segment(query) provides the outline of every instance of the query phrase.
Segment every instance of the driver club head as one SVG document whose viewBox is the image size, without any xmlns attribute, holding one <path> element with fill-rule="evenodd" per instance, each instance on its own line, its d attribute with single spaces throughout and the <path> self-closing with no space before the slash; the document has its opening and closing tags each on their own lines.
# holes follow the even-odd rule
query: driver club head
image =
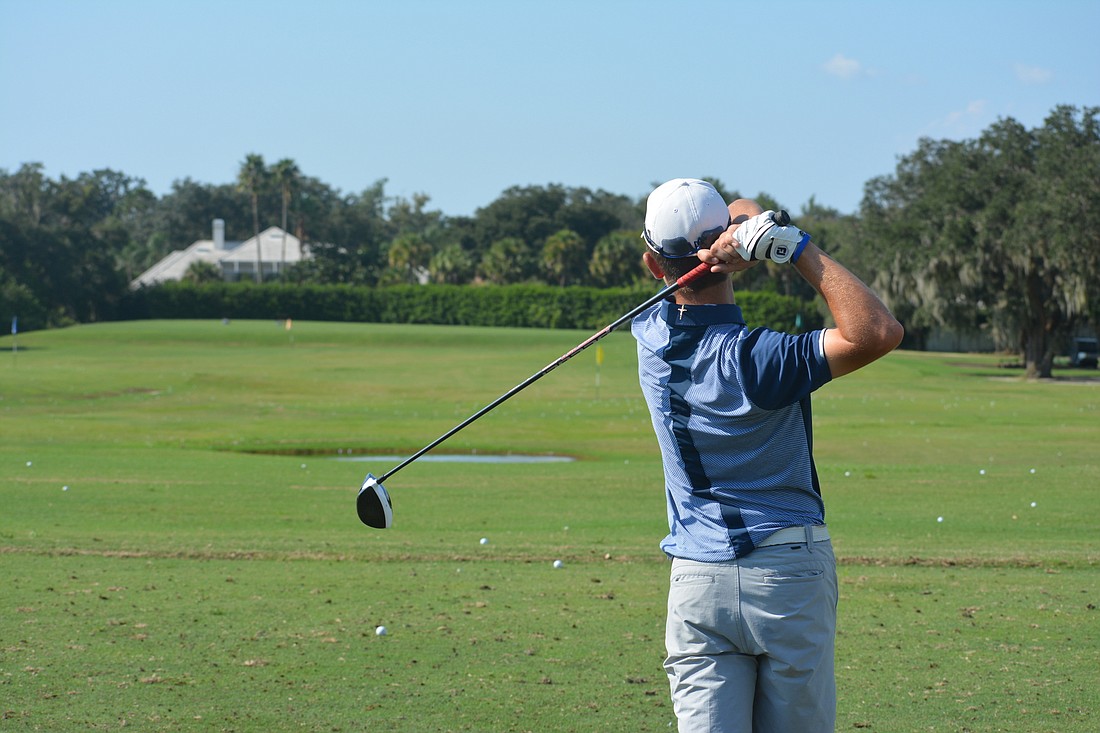
<svg viewBox="0 0 1100 733">
<path fill-rule="evenodd" d="M 386 529 L 392 527 L 392 503 L 387 491 L 383 486 L 373 475 L 368 473 L 357 497 L 357 511 L 359 519 L 365 524 L 373 528 Z"/>
</svg>

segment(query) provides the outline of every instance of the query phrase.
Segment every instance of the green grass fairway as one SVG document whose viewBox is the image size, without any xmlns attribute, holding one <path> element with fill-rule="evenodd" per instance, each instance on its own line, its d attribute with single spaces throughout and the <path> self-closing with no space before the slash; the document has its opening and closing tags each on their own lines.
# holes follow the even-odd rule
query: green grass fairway
<svg viewBox="0 0 1100 733">
<path fill-rule="evenodd" d="M 576 461 L 537 464 L 416 462 L 385 482 L 394 500 L 394 529 L 368 530 L 355 518 L 354 499 L 364 474 L 384 472 L 581 341 L 587 332 L 313 323 L 191 321 L 104 324 L 52 331 L 0 337 L 0 559 L 6 578 L 0 596 L 0 731 L 189 731 L 615 732 L 668 731 L 674 718 L 661 665 L 667 565 L 657 546 L 666 531 L 659 453 L 636 381 L 634 343 L 627 333 L 607 337 L 601 366 L 592 347 L 438 447 L 433 454 L 567 455 Z M 1100 702 L 1100 391 L 1095 372 L 1064 372 L 1052 383 L 1025 383 L 990 356 L 901 352 L 822 389 L 815 398 L 816 455 L 841 571 L 838 731 L 1095 733 Z M 339 460 L 367 454 L 398 458 L 363 462 Z"/>
</svg>

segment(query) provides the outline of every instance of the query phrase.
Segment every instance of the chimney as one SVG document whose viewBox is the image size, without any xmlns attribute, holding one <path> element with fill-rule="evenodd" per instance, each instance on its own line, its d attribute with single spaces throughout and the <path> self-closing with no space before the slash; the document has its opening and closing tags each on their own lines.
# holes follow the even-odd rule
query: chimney
<svg viewBox="0 0 1100 733">
<path fill-rule="evenodd" d="M 223 251 L 225 248 L 225 223 L 223 219 L 215 219 L 213 222 L 213 239 L 215 251 Z"/>
</svg>

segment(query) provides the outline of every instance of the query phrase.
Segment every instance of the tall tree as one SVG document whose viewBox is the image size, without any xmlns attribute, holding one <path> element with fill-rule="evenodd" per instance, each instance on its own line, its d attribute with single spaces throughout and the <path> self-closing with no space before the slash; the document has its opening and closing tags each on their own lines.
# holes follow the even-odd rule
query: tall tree
<svg viewBox="0 0 1100 733">
<path fill-rule="evenodd" d="M 1024 195 L 1013 211 L 1014 226 L 1005 234 L 1003 261 L 1007 266 L 989 268 L 1009 273 L 1017 298 L 1002 297 L 998 305 L 1004 307 L 1008 300 L 1024 302 L 1016 318 L 1002 325 L 1019 333 L 1029 376 L 1049 377 L 1055 351 L 1067 343 L 1082 320 L 1100 321 L 1100 118 L 1100 108 L 1087 108 L 1080 112 L 1069 106 L 1058 106 L 1041 126 L 1019 142 L 1029 144 L 1031 173 L 1021 184 Z M 1003 152 L 1005 145 L 991 148 L 991 156 L 1005 177 L 1015 175 L 1015 171 L 1004 171 L 1021 158 L 1018 154 L 1011 162 Z"/>
<path fill-rule="evenodd" d="M 946 326 L 960 331 L 984 329 L 1002 346 L 1019 349 L 1029 377 L 1051 377 L 1054 352 L 1081 319 L 1100 313 L 1100 126 L 1097 120 L 1100 108 L 1057 107 L 1040 129 L 1029 130 L 1011 118 L 997 122 L 974 141 L 921 141 L 916 151 L 900 160 L 895 175 L 868 182 L 862 206 L 861 248 L 877 268 L 876 283 L 903 321 L 918 327 Z"/>
<path fill-rule="evenodd" d="M 262 254 L 260 245 L 259 210 L 259 197 L 266 187 L 268 178 L 267 168 L 261 155 L 257 154 L 248 154 L 241 165 L 238 176 L 238 185 L 241 190 L 248 193 L 251 201 L 253 224 L 253 233 L 256 243 L 255 280 L 257 283 L 262 282 Z"/>
<path fill-rule="evenodd" d="M 282 229 L 282 244 L 280 273 L 284 273 L 286 266 L 286 237 L 288 230 L 288 211 L 293 196 L 297 188 L 300 176 L 300 170 L 294 161 L 290 159 L 282 159 L 272 166 L 271 173 L 272 178 L 281 195 Z"/>
</svg>

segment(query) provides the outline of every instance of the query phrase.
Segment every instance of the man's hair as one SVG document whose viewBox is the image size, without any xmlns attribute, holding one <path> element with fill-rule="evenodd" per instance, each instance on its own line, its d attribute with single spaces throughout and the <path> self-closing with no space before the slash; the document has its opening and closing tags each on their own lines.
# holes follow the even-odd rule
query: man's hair
<svg viewBox="0 0 1100 733">
<path fill-rule="evenodd" d="M 655 258 L 665 276 L 665 282 L 668 286 L 701 264 L 701 260 L 693 256 L 687 257 L 669 258 L 650 250 L 651 255 Z M 728 273 L 708 273 L 681 290 L 686 293 L 695 293 L 723 282 L 728 278 Z M 704 248 L 708 248 L 714 241 L 704 243 Z"/>
</svg>

